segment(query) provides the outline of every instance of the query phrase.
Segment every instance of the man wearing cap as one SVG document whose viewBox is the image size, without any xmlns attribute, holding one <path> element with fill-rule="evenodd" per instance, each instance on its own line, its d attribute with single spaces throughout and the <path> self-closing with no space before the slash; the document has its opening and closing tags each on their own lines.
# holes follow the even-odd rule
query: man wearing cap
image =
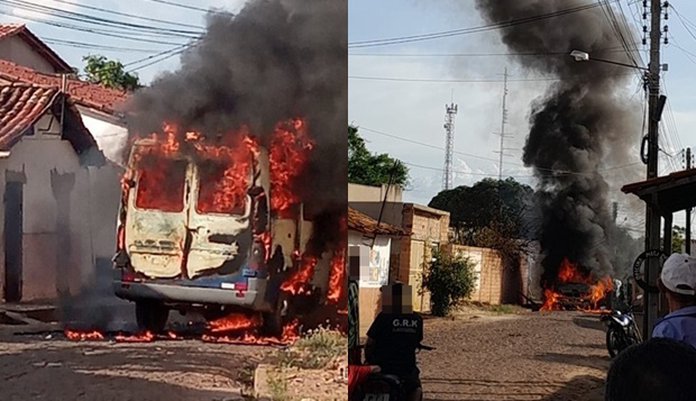
<svg viewBox="0 0 696 401">
<path fill-rule="evenodd" d="M 687 343 L 696 348 L 696 259 L 687 254 L 674 253 L 665 262 L 658 283 L 660 290 L 665 293 L 668 302 L 669 312 L 664 318 L 657 322 L 653 330 L 652 337 L 658 337 L 669 338 Z"/>
</svg>

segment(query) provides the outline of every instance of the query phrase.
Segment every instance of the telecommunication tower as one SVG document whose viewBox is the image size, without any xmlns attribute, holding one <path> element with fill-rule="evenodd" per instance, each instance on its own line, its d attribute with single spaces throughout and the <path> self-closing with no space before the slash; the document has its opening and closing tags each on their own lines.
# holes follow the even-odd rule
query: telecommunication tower
<svg viewBox="0 0 696 401">
<path fill-rule="evenodd" d="M 452 103 L 446 106 L 446 113 L 444 126 L 446 134 L 446 141 L 445 156 L 443 176 L 443 190 L 448 190 L 452 188 L 452 180 L 453 176 L 452 171 L 455 124 L 455 117 L 457 113 L 457 104 Z"/>
</svg>

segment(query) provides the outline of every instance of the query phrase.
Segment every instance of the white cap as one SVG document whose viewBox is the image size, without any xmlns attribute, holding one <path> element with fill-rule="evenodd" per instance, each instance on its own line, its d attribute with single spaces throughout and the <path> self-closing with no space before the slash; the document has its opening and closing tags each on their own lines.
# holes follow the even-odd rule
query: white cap
<svg viewBox="0 0 696 401">
<path fill-rule="evenodd" d="M 665 287 L 672 292 L 685 295 L 696 295 L 696 259 L 687 254 L 674 253 L 664 263 L 661 274 L 661 280 Z"/>
</svg>

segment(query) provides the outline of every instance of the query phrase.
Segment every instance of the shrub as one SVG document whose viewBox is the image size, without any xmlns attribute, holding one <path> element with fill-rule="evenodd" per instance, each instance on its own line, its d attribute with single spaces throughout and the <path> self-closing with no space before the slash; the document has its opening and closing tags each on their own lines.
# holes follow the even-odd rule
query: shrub
<svg viewBox="0 0 696 401">
<path fill-rule="evenodd" d="M 292 367 L 296 367 L 304 369 L 321 369 L 326 368 L 338 359 L 346 355 L 346 350 L 348 346 L 346 336 L 339 332 L 325 328 L 320 327 L 307 333 L 308 334 L 296 342 L 294 346 L 280 352 L 279 358 L 281 366 Z"/>
<path fill-rule="evenodd" d="M 436 316 L 447 316 L 453 308 L 459 305 L 470 296 L 473 291 L 477 277 L 474 271 L 474 263 L 467 258 L 455 257 L 448 254 L 437 252 L 429 267 L 425 269 L 423 280 L 423 287 L 430 291 L 432 313 Z"/>
</svg>

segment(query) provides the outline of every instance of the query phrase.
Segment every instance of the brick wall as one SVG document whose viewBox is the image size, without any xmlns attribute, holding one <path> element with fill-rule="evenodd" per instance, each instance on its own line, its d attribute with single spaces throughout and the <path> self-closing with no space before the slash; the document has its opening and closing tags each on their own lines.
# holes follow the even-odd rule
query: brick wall
<svg viewBox="0 0 696 401">
<path fill-rule="evenodd" d="M 502 300 L 503 276 L 504 272 L 502 259 L 499 253 L 491 249 L 473 247 L 451 244 L 444 247 L 444 252 L 448 252 L 454 255 L 459 255 L 465 257 L 469 257 L 471 261 L 476 263 L 479 281 L 477 286 L 469 299 L 471 301 L 480 302 L 495 305 L 500 305 Z"/>
</svg>

